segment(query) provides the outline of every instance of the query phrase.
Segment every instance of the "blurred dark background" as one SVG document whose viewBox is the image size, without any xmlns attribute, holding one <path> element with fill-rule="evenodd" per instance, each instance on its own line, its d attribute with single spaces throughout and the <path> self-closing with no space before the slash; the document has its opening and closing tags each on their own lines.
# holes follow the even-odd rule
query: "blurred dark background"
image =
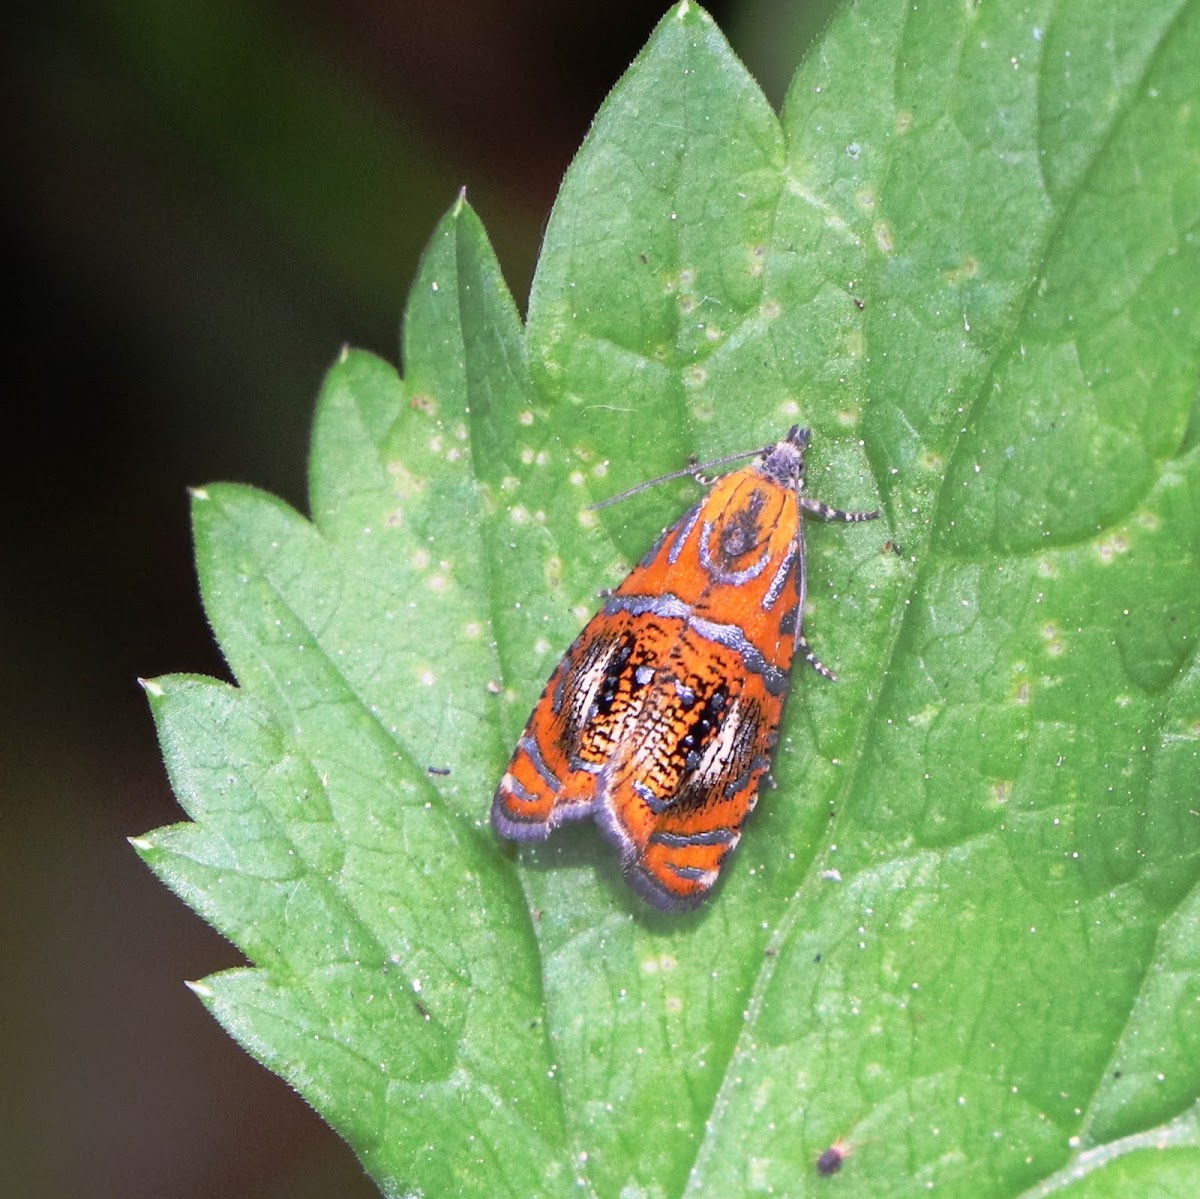
<svg viewBox="0 0 1200 1199">
<path fill-rule="evenodd" d="M 5 19 L 0 136 L 9 186 L 0 217 L 10 295 L 0 602 L 2 679 L 0 901 L 4 996 L 0 1011 L 0 1194 L 110 1198 L 375 1195 L 349 1152 L 296 1095 L 232 1044 L 181 983 L 239 962 L 239 954 L 152 879 L 124 838 L 178 819 L 136 677 L 183 670 L 228 677 L 199 608 L 191 557 L 186 487 L 224 478 L 257 483 L 304 510 L 307 436 L 320 377 L 344 342 L 396 359 L 399 314 L 424 241 L 463 184 L 488 227 L 512 290 L 523 308 L 542 227 L 561 177 L 598 106 L 666 9 L 665 1 L 617 0 L 598 6 L 547 0 L 446 0 L 442 3 L 358 0 L 95 0 L 86 6 L 53 0 Z M 773 101 L 828 15 L 830 0 L 763 0 L 707 5 Z"/>
</svg>

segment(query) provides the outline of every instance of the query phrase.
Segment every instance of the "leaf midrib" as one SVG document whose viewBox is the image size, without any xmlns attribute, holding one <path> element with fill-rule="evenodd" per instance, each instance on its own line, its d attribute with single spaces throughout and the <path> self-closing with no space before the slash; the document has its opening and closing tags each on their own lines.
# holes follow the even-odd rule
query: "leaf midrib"
<svg viewBox="0 0 1200 1199">
<path fill-rule="evenodd" d="M 1070 198 L 1055 202 L 1039 169 L 1039 178 L 1051 209 L 1037 253 L 1028 255 L 1032 263 L 1045 261 L 1045 254 L 1075 209 L 1078 199 L 1133 108 L 1165 42 L 1186 5 L 1182 4 L 1139 71 L 1137 87 L 1130 85 L 1121 104 L 1112 110 L 1112 119 L 1070 188 L 1059 189 L 1058 196 Z M 900 618 L 891 622 L 879 653 L 881 681 L 859 723 L 849 769 L 844 772 L 838 794 L 841 801 L 856 790 L 863 766 L 865 748 L 880 733 L 885 698 L 890 698 L 889 679 L 895 677 L 892 668 L 898 649 L 919 617 L 915 605 L 900 605 Z M 701 1128 L 710 1130 L 724 1094 L 731 1085 L 737 1061 L 746 1048 L 782 955 L 764 953 L 747 995 L 747 1017 L 732 1047 Z M 997 337 L 967 419 L 958 423 L 962 429 L 973 427 L 994 393 L 987 381 L 1016 344 L 1016 333 L 1036 296 L 1041 272 L 1034 271 L 1019 302 L 1012 305 L 1007 335 Z M 920 594 L 934 572 L 928 548 L 949 499 L 945 481 L 959 462 L 964 433 L 949 433 L 954 447 L 947 456 L 943 485 L 936 490 L 932 512 L 916 557 L 918 563 L 910 592 Z M 800 918 L 801 903 L 786 903 L 775 929 L 765 940 L 767 946 L 783 947 Z M 684 1199 L 711 1134 L 707 1130 L 700 1137 L 677 1199 Z M 885 495 L 878 465 L 870 463 L 878 494 Z M 789 898 L 794 901 L 799 897 L 799 887 Z M 805 878 L 817 852 L 815 846 Z M 1103 1074 L 1097 1074 L 1097 1087 L 1102 1083 Z M 1093 1092 L 1088 1107 L 1096 1100 Z"/>
</svg>

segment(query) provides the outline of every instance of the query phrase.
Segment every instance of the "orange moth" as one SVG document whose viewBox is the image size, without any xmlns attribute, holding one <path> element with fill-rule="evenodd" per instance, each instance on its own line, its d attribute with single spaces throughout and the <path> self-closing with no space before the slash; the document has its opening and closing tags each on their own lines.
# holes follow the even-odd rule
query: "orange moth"
<svg viewBox="0 0 1200 1199">
<path fill-rule="evenodd" d="M 803 494 L 804 457 L 811 433 L 796 425 L 783 439 L 757 453 L 756 462 L 718 478 L 707 495 L 664 534 L 586 626 L 562 659 L 538 701 L 495 794 L 490 817 L 497 835 L 521 842 L 543 841 L 560 824 L 591 817 L 617 850 L 629 885 L 647 902 L 665 911 L 691 908 L 707 897 L 737 842 L 771 762 L 796 652 L 825 678 L 835 678 L 810 649 L 801 629 L 807 582 L 803 514 L 854 522 L 876 519 L 879 512 L 844 512 Z"/>
</svg>

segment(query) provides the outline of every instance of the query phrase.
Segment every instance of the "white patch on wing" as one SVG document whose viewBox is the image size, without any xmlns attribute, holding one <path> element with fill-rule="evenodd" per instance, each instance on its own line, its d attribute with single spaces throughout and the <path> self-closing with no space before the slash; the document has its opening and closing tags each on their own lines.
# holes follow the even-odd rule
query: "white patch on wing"
<svg viewBox="0 0 1200 1199">
<path fill-rule="evenodd" d="M 610 663 L 618 648 L 617 641 L 610 641 L 605 647 L 604 652 L 597 654 L 581 673 L 574 678 L 570 693 L 571 708 L 569 726 L 576 729 L 582 729 L 593 709 L 596 698 L 606 679 Z"/>
<path fill-rule="evenodd" d="M 693 775 L 692 783 L 704 789 L 715 787 L 726 777 L 729 764 L 739 747 L 742 720 L 740 698 L 735 698 L 722 720 L 716 736 L 705 749 Z"/>
</svg>

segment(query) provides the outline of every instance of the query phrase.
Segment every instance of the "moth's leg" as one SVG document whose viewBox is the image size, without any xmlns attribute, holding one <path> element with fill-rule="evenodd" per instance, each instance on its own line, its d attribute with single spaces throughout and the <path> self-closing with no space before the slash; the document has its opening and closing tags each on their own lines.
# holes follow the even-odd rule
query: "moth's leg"
<svg viewBox="0 0 1200 1199">
<path fill-rule="evenodd" d="M 797 652 L 803 655 L 803 660 L 821 675 L 831 681 L 837 681 L 837 675 L 823 664 L 811 647 L 802 632 L 797 639 Z"/>
<path fill-rule="evenodd" d="M 858 522 L 876 519 L 882 514 L 877 510 L 871 511 L 846 511 L 834 508 L 818 500 L 803 495 L 800 499 L 800 504 L 805 510 L 813 513 L 827 520 L 838 520 L 846 522 Z"/>
<path fill-rule="evenodd" d="M 838 520 L 851 523 L 877 519 L 880 515 L 880 511 L 846 511 L 834 508 L 818 500 L 805 496 L 800 496 L 799 501 L 802 508 L 827 520 Z M 796 644 L 797 652 L 802 654 L 804 661 L 825 678 L 836 682 L 837 675 L 824 665 L 808 643 L 801 630 L 798 635 Z M 799 568 L 801 576 L 801 605 L 806 594 L 806 561 L 802 548 L 799 559 Z"/>
</svg>

